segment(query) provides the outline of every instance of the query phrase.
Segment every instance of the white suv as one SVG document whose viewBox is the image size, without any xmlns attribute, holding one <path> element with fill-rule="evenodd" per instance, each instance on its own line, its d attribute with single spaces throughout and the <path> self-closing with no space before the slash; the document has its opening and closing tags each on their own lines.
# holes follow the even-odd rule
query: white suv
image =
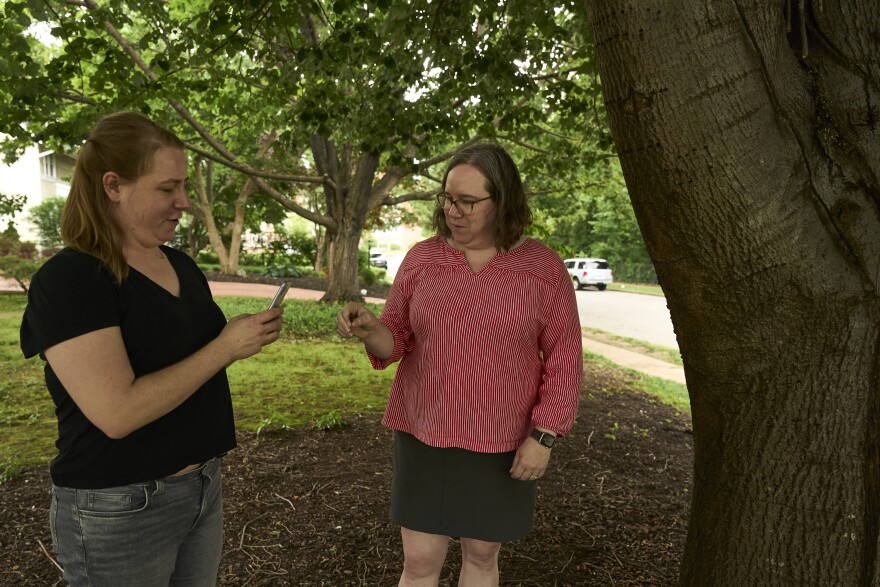
<svg viewBox="0 0 880 587">
<path fill-rule="evenodd" d="M 575 289 L 582 289 L 592 285 L 601 291 L 606 289 L 607 285 L 613 282 L 613 278 L 612 271 L 608 263 L 605 259 L 597 258 L 575 258 L 571 259 L 566 259 L 564 263 L 571 277 Z"/>
<path fill-rule="evenodd" d="M 373 266 L 385 269 L 389 268 L 388 267 L 388 262 L 382 252 L 378 252 L 374 251 L 369 253 L 369 264 Z"/>
</svg>

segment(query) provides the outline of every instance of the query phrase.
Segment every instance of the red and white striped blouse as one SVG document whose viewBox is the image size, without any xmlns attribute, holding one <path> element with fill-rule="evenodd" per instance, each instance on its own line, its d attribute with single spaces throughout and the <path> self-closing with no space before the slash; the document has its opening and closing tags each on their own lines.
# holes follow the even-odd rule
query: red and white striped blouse
<svg viewBox="0 0 880 587">
<path fill-rule="evenodd" d="M 503 452 L 517 449 L 534 425 L 565 435 L 575 420 L 582 377 L 581 333 L 573 286 L 559 255 L 531 238 L 512 250 L 498 254 L 476 274 L 471 269 L 463 253 L 438 236 L 418 243 L 406 256 L 395 279 L 380 319 L 394 336 L 394 352 L 386 361 L 369 354 L 373 367 L 380 370 L 401 359 L 382 423 L 387 427 L 411 433 L 425 443 L 437 447 L 456 447 L 479 452 Z"/>
</svg>

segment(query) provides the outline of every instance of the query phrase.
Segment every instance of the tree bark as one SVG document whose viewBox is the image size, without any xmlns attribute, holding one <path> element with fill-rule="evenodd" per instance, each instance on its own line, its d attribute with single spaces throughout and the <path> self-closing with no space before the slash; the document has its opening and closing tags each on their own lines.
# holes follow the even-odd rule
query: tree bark
<svg viewBox="0 0 880 587">
<path fill-rule="evenodd" d="M 373 180 L 377 171 L 380 158 L 378 153 L 362 153 L 356 161 L 352 160 L 350 147 L 344 144 L 339 151 L 333 142 L 323 137 L 315 136 L 312 140 L 312 153 L 318 172 L 331 178 L 333 183 L 324 186 L 327 213 L 335 222 L 333 227 L 328 226 L 325 235 L 328 246 L 328 287 L 321 301 L 362 301 L 358 279 L 358 260 L 360 239 L 368 212 Z"/>
<path fill-rule="evenodd" d="M 877 557 L 880 528 L 880 246 L 880 4 L 866 0 L 815 1 L 719 0 L 586 0 L 610 122 L 635 212 L 667 299 L 684 362 L 692 408 L 695 445 L 694 493 L 680 580 L 683 585 L 880 585 Z"/>
</svg>

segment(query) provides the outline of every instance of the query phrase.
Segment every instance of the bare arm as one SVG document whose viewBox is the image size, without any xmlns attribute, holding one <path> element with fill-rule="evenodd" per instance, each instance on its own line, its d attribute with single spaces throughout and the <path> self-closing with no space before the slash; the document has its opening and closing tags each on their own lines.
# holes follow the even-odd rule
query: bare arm
<svg viewBox="0 0 880 587">
<path fill-rule="evenodd" d="M 136 378 L 127 355 L 120 329 L 116 327 L 105 328 L 70 339 L 46 349 L 44 353 L 53 370 L 83 414 L 109 437 L 119 439 L 166 414 L 181 404 L 211 377 L 234 361 L 256 354 L 265 345 L 278 339 L 283 309 L 277 308 L 252 315 L 233 318 L 216 338 L 195 353 L 175 364 L 155 372 Z"/>
</svg>

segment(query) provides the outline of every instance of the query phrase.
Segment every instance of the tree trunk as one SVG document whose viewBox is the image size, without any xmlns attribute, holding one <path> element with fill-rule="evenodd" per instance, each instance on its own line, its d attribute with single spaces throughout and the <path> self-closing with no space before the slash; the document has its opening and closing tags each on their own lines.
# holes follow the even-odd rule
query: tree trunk
<svg viewBox="0 0 880 587">
<path fill-rule="evenodd" d="M 221 273 L 234 276 L 238 270 L 241 245 L 241 239 L 244 228 L 245 207 L 248 199 L 256 190 L 252 181 L 248 179 L 242 187 L 234 203 L 233 219 L 227 226 L 227 230 L 230 236 L 230 243 L 228 247 L 223 242 L 221 230 L 217 225 L 212 211 L 213 201 L 209 196 L 210 190 L 203 184 L 202 177 L 197 163 L 195 176 L 196 191 L 198 198 L 193 204 L 192 213 L 199 221 L 205 225 L 208 238 L 211 248 L 217 255 Z"/>
<path fill-rule="evenodd" d="M 691 517 L 681 573 L 683 585 L 880 585 L 877 560 L 880 525 L 880 246 L 880 112 L 880 4 L 872 1 L 692 0 L 587 0 L 610 122 L 637 218 L 666 296 L 685 366 L 694 424 L 695 470 Z"/>
<path fill-rule="evenodd" d="M 318 172 L 332 178 L 332 184 L 324 187 L 328 215 L 335 221 L 335 228 L 327 229 L 325 235 L 328 248 L 328 288 L 321 301 L 362 301 L 358 280 L 358 261 L 360 236 L 366 221 L 373 183 L 379 164 L 379 153 L 362 153 L 356 162 L 352 160 L 350 145 L 343 145 L 339 151 L 333 142 L 323 137 L 315 136 L 312 140 L 312 152 Z"/>
<path fill-rule="evenodd" d="M 315 248 L 314 271 L 323 271 L 327 247 L 326 238 L 325 240 L 326 230 L 323 226 L 315 224 L 314 226 L 315 242 Z"/>
<path fill-rule="evenodd" d="M 328 288 L 321 301 L 362 301 L 364 297 L 360 295 L 358 283 L 358 272 L 359 240 L 363 224 L 359 227 L 348 225 L 344 226 L 341 234 L 337 233 L 333 237 L 328 248 Z"/>
</svg>

